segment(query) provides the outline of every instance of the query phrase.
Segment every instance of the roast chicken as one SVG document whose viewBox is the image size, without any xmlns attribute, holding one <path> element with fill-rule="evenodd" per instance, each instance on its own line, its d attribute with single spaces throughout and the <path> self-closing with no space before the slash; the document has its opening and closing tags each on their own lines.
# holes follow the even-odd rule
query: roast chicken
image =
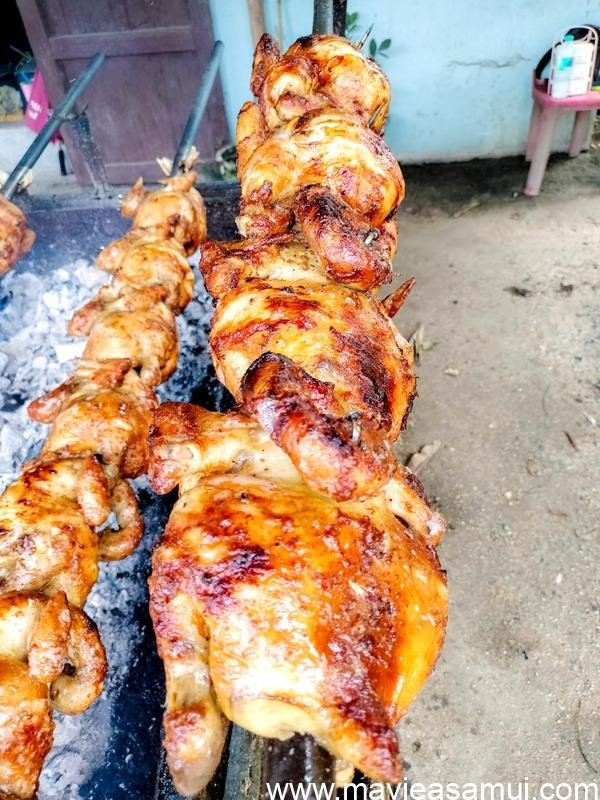
<svg viewBox="0 0 600 800">
<path fill-rule="evenodd" d="M 286 451 L 310 486 L 340 499 L 367 494 L 383 486 L 395 466 L 389 446 L 397 437 L 410 410 L 416 386 L 412 368 L 412 350 L 396 329 L 388 314 L 398 309 L 399 302 L 381 303 L 370 294 L 356 291 L 333 282 L 309 247 L 290 235 L 229 243 L 205 243 L 201 263 L 206 285 L 217 305 L 209 340 L 218 376 L 232 393 Z"/>
<path fill-rule="evenodd" d="M 74 714 L 83 712 L 101 693 L 106 670 L 105 654 L 94 624 L 79 608 L 69 605 L 63 592 L 59 591 L 49 598 L 40 593 L 6 594 L 0 597 L 0 759 L 0 797 L 26 800 L 35 794 L 40 770 L 52 744 L 53 723 L 51 712 L 53 708 L 63 713 Z"/>
<path fill-rule="evenodd" d="M 110 359 L 103 362 L 81 362 L 71 377 L 63 384 L 30 404 L 29 415 L 38 421 L 52 422 L 52 427 L 42 450 L 42 454 L 57 453 L 73 455 L 93 454 L 100 459 L 106 473 L 111 479 L 134 478 L 146 472 L 148 459 L 147 436 L 153 410 L 158 404 L 152 389 L 144 384 L 131 366 L 130 359 Z"/>
<path fill-rule="evenodd" d="M 446 528 L 442 516 L 429 507 L 418 479 L 396 461 L 392 448 L 409 414 L 416 388 L 412 349 L 390 322 L 412 289 L 412 278 L 381 301 L 372 293 L 389 281 L 396 244 L 395 212 L 405 192 L 400 168 L 379 135 L 389 104 L 389 87 L 379 68 L 339 36 L 301 38 L 282 58 L 272 38 L 263 35 L 255 55 L 251 87 L 258 100 L 243 106 L 237 128 L 238 173 L 243 197 L 237 222 L 242 241 L 205 243 L 200 264 L 206 286 L 216 304 L 209 341 L 216 373 L 238 402 L 237 410 L 222 415 L 177 402 L 158 407 L 150 434 L 149 478 L 159 494 L 179 486 L 179 496 L 154 557 L 150 581 L 151 611 L 167 683 L 164 742 L 170 771 L 181 794 L 194 795 L 209 781 L 219 761 L 229 720 L 259 735 L 284 739 L 296 732 L 311 734 L 335 757 L 376 780 L 398 782 L 403 768 L 395 727 L 433 667 L 443 643 L 447 609 L 446 582 L 434 550 Z"/>
<path fill-rule="evenodd" d="M 206 213 L 204 203 L 200 194 L 194 187 L 198 176 L 194 171 L 190 171 L 179 175 L 161 180 L 163 188 L 149 192 L 144 189 L 143 179 L 139 178 L 124 199 L 122 206 L 122 215 L 133 218 L 133 229 L 152 234 L 155 241 L 172 239 L 182 245 L 188 255 L 194 253 L 200 244 L 206 237 Z"/>
<path fill-rule="evenodd" d="M 39 456 L 28 464 L 0 498 L 0 727 L 8 736 L 0 746 L 0 796 L 27 799 L 35 794 L 39 773 L 52 741 L 51 707 L 70 714 L 84 710 L 101 691 L 105 666 L 101 644 L 90 620 L 80 611 L 97 577 L 99 560 L 123 559 L 133 551 L 142 536 L 143 527 L 134 492 L 128 481 L 148 470 L 147 434 L 157 402 L 153 389 L 175 370 L 178 348 L 175 318 L 188 304 L 193 294 L 193 275 L 186 257 L 206 235 L 203 200 L 194 188 L 194 173 L 167 180 L 163 189 L 147 193 L 139 181 L 124 201 L 124 213 L 134 217 L 134 229 L 101 253 L 98 265 L 113 273 L 111 282 L 75 314 L 68 328 L 71 334 L 88 337 L 84 355 L 71 376 L 61 385 L 29 404 L 31 418 L 53 425 Z M 116 527 L 108 520 L 112 512 Z"/>
<path fill-rule="evenodd" d="M 301 116 L 307 112 L 323 108 L 333 108 L 359 118 L 365 126 L 370 122 L 373 130 L 380 131 L 387 116 L 390 100 L 390 87 L 387 78 L 375 61 L 364 56 L 360 49 L 343 37 L 328 35 L 316 35 L 301 37 L 281 56 L 279 46 L 269 34 L 264 34 L 259 41 L 255 52 L 250 85 L 268 126 L 272 130 L 291 120 Z"/>
<path fill-rule="evenodd" d="M 440 650 L 446 619 L 446 582 L 432 547 L 444 525 L 412 486 L 416 514 L 430 522 L 417 531 L 407 519 L 398 518 L 385 490 L 362 502 L 337 502 L 310 489 L 287 457 L 256 423 L 241 413 L 217 414 L 181 402 L 160 406 L 150 436 L 150 477 L 155 490 L 165 493 L 178 484 L 181 491 L 159 548 L 154 552 L 151 582 L 151 611 L 167 680 L 165 740 L 169 765 L 180 793 L 194 794 L 208 781 L 218 762 L 225 735 L 225 717 L 261 736 L 286 738 L 297 732 L 312 733 L 333 755 L 350 762 L 375 779 L 397 782 L 402 773 L 395 725 L 430 672 Z M 390 496 L 402 497 L 406 481 L 400 471 L 389 488 Z"/>
<path fill-rule="evenodd" d="M 35 240 L 35 232 L 28 228 L 26 217 L 18 207 L 0 194 L 0 275 L 5 274 L 14 264 L 20 258 L 29 251 Z"/>
</svg>

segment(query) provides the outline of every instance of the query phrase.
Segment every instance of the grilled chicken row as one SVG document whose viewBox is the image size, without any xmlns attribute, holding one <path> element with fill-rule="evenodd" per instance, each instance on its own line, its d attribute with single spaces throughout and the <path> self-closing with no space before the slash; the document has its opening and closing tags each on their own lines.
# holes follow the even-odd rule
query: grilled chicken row
<svg viewBox="0 0 600 800">
<path fill-rule="evenodd" d="M 286 738 L 295 732 L 310 733 L 334 755 L 377 780 L 399 781 L 403 768 L 394 727 L 432 669 L 443 642 L 447 605 L 445 580 L 434 549 L 446 527 L 442 516 L 431 510 L 415 477 L 397 463 L 391 448 L 404 425 L 415 393 L 412 349 L 390 321 L 413 286 L 410 279 L 381 302 L 373 292 L 390 281 L 396 242 L 395 213 L 405 191 L 400 169 L 380 136 L 389 103 L 389 84 L 377 66 L 344 38 L 318 35 L 299 40 L 284 55 L 266 34 L 257 47 L 250 86 L 257 100 L 242 107 L 237 127 L 238 169 L 242 195 L 238 226 L 243 238 L 235 242 L 205 242 L 200 266 L 216 307 L 209 341 L 217 374 L 239 403 L 236 411 L 224 416 L 181 403 L 159 407 L 150 433 L 150 482 L 159 493 L 179 485 L 179 498 L 152 561 L 151 611 L 166 675 L 165 744 L 168 764 L 180 793 L 194 795 L 208 782 L 219 760 L 228 719 L 259 735 Z"/>
<path fill-rule="evenodd" d="M 95 626 L 81 610 L 98 575 L 98 561 L 121 559 L 133 552 L 144 530 L 135 495 L 128 480 L 146 472 L 149 458 L 147 439 L 153 410 L 159 405 L 153 389 L 175 370 L 178 350 L 175 318 L 193 297 L 194 278 L 187 258 L 207 235 L 203 201 L 194 187 L 196 174 L 189 173 L 167 180 L 160 190 L 146 193 L 140 179 L 124 200 L 123 213 L 134 218 L 131 232 L 106 247 L 97 258 L 98 266 L 112 274 L 112 281 L 72 317 L 68 330 L 74 335 L 88 336 L 84 354 L 72 375 L 61 385 L 29 404 L 30 417 L 52 425 L 38 457 L 24 466 L 22 474 L 0 496 L 0 727 L 9 733 L 0 745 L 0 795 L 26 799 L 34 796 L 41 768 L 52 743 L 52 708 L 71 714 L 84 710 L 101 693 L 106 666 L 104 652 Z M 117 528 L 108 522 L 113 512 Z"/>
</svg>

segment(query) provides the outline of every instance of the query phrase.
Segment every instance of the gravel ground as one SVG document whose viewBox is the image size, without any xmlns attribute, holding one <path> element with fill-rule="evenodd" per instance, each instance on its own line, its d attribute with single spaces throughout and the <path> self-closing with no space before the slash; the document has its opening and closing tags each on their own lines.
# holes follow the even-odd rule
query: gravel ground
<svg viewBox="0 0 600 800">
<path fill-rule="evenodd" d="M 448 575 L 452 608 L 445 649 L 431 680 L 401 725 L 408 780 L 431 783 L 529 780 L 532 795 L 540 782 L 597 782 L 600 773 L 599 650 L 600 602 L 598 595 L 600 545 L 598 432 L 600 427 L 599 314 L 600 176 L 596 152 L 572 161 L 554 158 L 539 199 L 516 196 L 525 181 L 523 163 L 517 160 L 407 169 L 408 197 L 400 219 L 400 245 L 396 269 L 419 280 L 397 322 L 406 336 L 422 323 L 425 346 L 418 365 L 420 395 L 400 447 L 405 456 L 438 439 L 442 446 L 420 472 L 428 492 L 447 516 L 451 527 L 439 551 Z"/>
</svg>

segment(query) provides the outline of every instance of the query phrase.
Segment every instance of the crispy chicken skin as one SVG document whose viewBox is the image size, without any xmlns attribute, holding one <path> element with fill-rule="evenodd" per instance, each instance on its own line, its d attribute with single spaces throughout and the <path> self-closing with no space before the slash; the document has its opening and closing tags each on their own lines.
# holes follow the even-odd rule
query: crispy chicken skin
<svg viewBox="0 0 600 800">
<path fill-rule="evenodd" d="M 45 758 L 51 747 L 54 724 L 51 717 L 52 708 L 68 714 L 81 713 L 101 694 L 106 670 L 106 659 L 95 625 L 81 610 L 68 604 L 64 593 L 59 592 L 51 598 L 36 593 L 3 595 L 0 599 L 0 728 L 2 732 L 0 743 L 0 797 L 26 799 L 36 794 L 39 774 Z"/>
<path fill-rule="evenodd" d="M 182 247 L 175 240 L 142 242 L 129 247 L 123 256 L 110 284 L 102 287 L 94 298 L 83 307 L 91 314 L 99 312 L 105 306 L 134 293 L 160 289 L 161 297 L 174 313 L 180 314 L 193 297 L 194 281 L 192 270 Z"/>
<path fill-rule="evenodd" d="M 445 580 L 428 540 L 395 517 L 383 492 L 364 501 L 340 503 L 312 491 L 279 448 L 249 419 L 239 414 L 217 415 L 183 404 L 167 404 L 158 409 L 151 435 L 151 479 L 157 491 L 166 491 L 178 482 L 181 494 L 152 562 L 151 611 L 167 677 L 165 736 L 168 758 L 178 789 L 187 795 L 199 790 L 211 773 L 224 735 L 218 708 L 231 720 L 262 736 L 286 738 L 296 731 L 312 733 L 334 756 L 347 760 L 375 780 L 399 781 L 402 770 L 394 726 L 432 669 L 442 643 L 446 617 Z"/>
<path fill-rule="evenodd" d="M 379 108 L 373 128 L 380 131 L 387 116 L 390 100 L 390 88 L 388 80 L 379 66 L 345 38 L 331 35 L 316 35 L 301 37 L 281 57 L 277 43 L 266 32 L 257 43 L 251 78 L 251 90 L 256 97 L 270 129 L 275 129 L 282 124 L 313 110 L 331 107 L 358 118 L 365 126 Z"/>
<path fill-rule="evenodd" d="M 299 191 L 294 200 L 293 208 L 296 219 L 308 245 L 320 259 L 328 274 L 333 280 L 363 291 L 377 288 L 391 281 L 392 275 L 391 260 L 396 252 L 397 232 L 394 216 L 383 222 L 380 228 L 373 228 L 364 218 L 341 200 L 337 199 L 324 186 L 310 186 Z M 368 233 L 373 238 L 371 242 L 367 237 Z"/>
<path fill-rule="evenodd" d="M 295 195 L 302 188 L 311 185 L 323 186 L 332 196 L 360 214 L 370 227 L 378 228 L 396 211 L 404 195 L 404 181 L 398 164 L 380 136 L 362 125 L 358 119 L 332 109 L 312 111 L 283 125 L 278 131 L 261 142 L 261 134 L 249 132 L 256 119 L 256 112 L 246 103 L 238 119 L 238 139 L 242 134 L 257 146 L 251 153 L 249 146 L 244 149 L 246 160 L 238 158 L 238 173 L 242 195 L 241 212 L 238 218 L 238 228 L 243 236 L 287 232 L 293 219 L 292 208 Z M 278 212 L 273 220 L 269 219 L 271 208 Z"/>
<path fill-rule="evenodd" d="M 206 213 L 203 199 L 200 194 L 194 187 L 198 176 L 195 172 L 191 171 L 180 175 L 162 180 L 163 188 L 149 192 L 144 189 L 143 179 L 139 178 L 124 199 L 122 205 L 122 215 L 133 218 L 133 228 L 152 233 L 155 240 L 174 239 L 182 245 L 188 254 L 192 254 L 206 237 Z"/>
<path fill-rule="evenodd" d="M 16 261 L 29 251 L 35 240 L 35 232 L 28 228 L 26 218 L 22 211 L 14 204 L 0 195 L 0 276 L 9 271 Z"/>
<path fill-rule="evenodd" d="M 146 472 L 148 461 L 147 436 L 154 408 L 158 405 L 153 390 L 144 384 L 135 371 L 128 369 L 119 382 L 111 386 L 102 386 L 106 370 L 103 365 L 98 364 L 86 381 L 82 373 L 94 368 L 89 364 L 79 368 L 67 382 L 50 393 L 53 397 L 44 396 L 30 405 L 30 414 L 35 418 L 50 421 L 48 409 L 53 407 L 56 395 L 64 393 L 64 399 L 52 416 L 52 427 L 42 450 L 42 456 L 54 452 L 71 455 L 95 455 L 99 457 L 109 478 L 115 480 L 120 476 L 124 478 L 134 478 Z M 131 364 L 127 359 L 123 359 L 126 365 Z M 97 383 L 95 376 L 100 373 Z"/>
<path fill-rule="evenodd" d="M 210 344 L 219 378 L 239 402 L 241 381 L 251 363 L 264 353 L 270 352 L 286 356 L 317 380 L 334 385 L 332 391 L 342 413 L 359 412 L 366 417 L 377 420 L 394 441 L 398 436 L 415 390 L 416 381 L 412 370 L 413 352 L 374 297 L 331 284 L 290 287 L 285 280 L 247 280 L 223 296 L 217 304 L 210 337 Z"/>
<path fill-rule="evenodd" d="M 412 350 L 395 328 L 375 298 L 329 282 L 290 286 L 287 281 L 247 279 L 219 298 L 209 340 L 218 377 L 285 450 L 310 486 L 340 499 L 373 493 L 390 477 L 393 466 L 388 444 L 396 439 L 411 408 L 416 383 L 412 368 Z"/>
<path fill-rule="evenodd" d="M 88 360 L 98 361 L 115 358 L 126 358 L 130 360 L 134 369 L 138 369 L 142 381 L 148 385 L 154 386 L 166 380 L 174 371 L 177 365 L 178 347 L 176 323 L 173 313 L 164 302 L 159 301 L 146 308 L 139 308 L 135 310 L 110 310 L 110 306 L 97 317 L 91 327 L 83 357 Z"/>
<path fill-rule="evenodd" d="M 245 239 L 227 242 L 209 240 L 203 244 L 201 250 L 202 256 L 200 265 L 206 289 L 216 301 L 249 278 L 258 278 L 264 280 L 273 279 L 292 283 L 321 285 L 329 281 L 327 274 L 313 251 L 291 233 L 258 238 Z"/>
</svg>

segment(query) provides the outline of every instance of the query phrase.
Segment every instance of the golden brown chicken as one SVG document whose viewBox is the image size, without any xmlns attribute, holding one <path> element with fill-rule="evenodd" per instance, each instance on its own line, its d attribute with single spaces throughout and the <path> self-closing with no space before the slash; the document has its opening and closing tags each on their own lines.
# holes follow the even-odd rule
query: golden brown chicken
<svg viewBox="0 0 600 800">
<path fill-rule="evenodd" d="M 394 727 L 428 675 L 441 648 L 446 620 L 446 587 L 431 541 L 396 517 L 384 491 L 363 502 L 338 503 L 309 489 L 287 457 L 254 422 L 239 414 L 219 415 L 184 404 L 168 403 L 158 409 L 151 435 L 151 480 L 156 490 L 163 493 L 179 483 L 180 495 L 152 563 L 151 610 L 167 680 L 167 705 L 164 723 L 168 762 L 179 791 L 189 795 L 202 789 L 217 765 L 226 730 L 220 713 L 256 734 L 284 739 L 296 732 L 312 733 L 333 755 L 348 761 L 375 780 L 399 781 L 403 769 Z"/>
<path fill-rule="evenodd" d="M 81 610 L 68 604 L 64 592 L 58 592 L 51 599 L 39 594 L 11 594 L 0 597 L 0 761 L 0 797 L 26 800 L 35 794 L 43 762 L 51 746 L 54 726 L 51 715 L 52 708 L 67 714 L 83 712 L 101 693 L 106 670 L 106 659 L 95 625 Z"/>
<path fill-rule="evenodd" d="M 119 478 L 135 478 L 146 471 L 148 460 L 147 437 L 153 410 L 158 404 L 153 390 L 144 384 L 135 371 L 130 369 L 131 363 L 128 359 L 113 359 L 107 362 L 81 362 L 73 375 L 62 385 L 30 404 L 30 416 L 38 421 L 53 422 L 52 427 L 42 450 L 42 456 L 53 452 L 68 455 L 93 455 L 98 456 L 109 479 L 114 482 Z"/>
<path fill-rule="evenodd" d="M 161 181 L 163 188 L 149 192 L 144 189 L 143 179 L 139 178 L 124 199 L 122 205 L 122 215 L 133 218 L 133 228 L 152 234 L 155 240 L 163 240 L 174 239 L 182 245 L 188 254 L 192 254 L 206 237 L 206 213 L 203 199 L 200 194 L 194 187 L 198 176 L 195 172 L 191 171 Z"/>
<path fill-rule="evenodd" d="M 0 594 L 15 591 L 41 591 L 48 595 L 64 590 L 70 603 L 82 607 L 98 574 L 98 559 L 122 558 L 123 549 L 131 551 L 142 535 L 142 523 L 132 489 L 124 480 L 111 487 L 101 466 L 94 456 L 79 457 L 65 457 L 49 453 L 25 466 L 22 475 L 6 488 L 0 499 Z M 112 510 L 115 514 L 120 530 L 105 527 L 96 533 L 95 528 L 105 523 Z"/>
<path fill-rule="evenodd" d="M 32 246 L 35 240 L 35 232 L 28 228 L 26 217 L 18 207 L 4 197 L 0 195 L 0 275 L 5 274 Z"/>
<path fill-rule="evenodd" d="M 133 231 L 105 248 L 97 264 L 113 274 L 111 283 L 74 315 L 68 330 L 75 335 L 89 335 L 85 355 L 68 381 L 30 404 L 31 418 L 53 424 L 39 457 L 26 465 L 22 475 L 0 496 L 0 728 L 5 736 L 0 746 L 0 797 L 28 799 L 35 794 L 39 773 L 52 741 L 51 706 L 66 713 L 80 713 L 100 693 L 106 663 L 97 634 L 83 613 L 66 605 L 82 606 L 98 574 L 98 560 L 122 559 L 131 553 L 141 538 L 143 527 L 134 492 L 126 479 L 144 473 L 148 464 L 147 433 L 157 400 L 151 387 L 166 379 L 175 369 L 178 349 L 175 318 L 193 297 L 193 274 L 186 257 L 207 234 L 203 201 L 193 187 L 196 175 L 190 174 L 165 181 L 165 188 L 147 194 L 140 179 L 125 200 L 123 214 L 135 217 Z M 116 530 L 107 521 L 112 511 L 116 520 Z M 17 594 L 39 590 L 41 595 Z"/>
<path fill-rule="evenodd" d="M 99 314 L 97 309 L 84 308 L 81 314 L 76 314 L 70 327 L 70 331 L 79 335 L 89 334 L 83 356 L 85 360 L 96 361 L 118 358 L 129 359 L 133 368 L 139 371 L 140 377 L 145 384 L 155 386 L 166 380 L 174 371 L 177 365 L 178 345 L 176 322 L 173 313 L 165 303 L 153 297 L 144 297 L 143 292 L 150 292 L 153 288 L 157 290 L 157 295 L 165 294 L 161 287 L 150 287 L 134 295 L 128 295 L 108 304 Z"/>
<path fill-rule="evenodd" d="M 131 246 L 124 254 L 109 286 L 103 287 L 98 293 L 96 302 L 105 304 L 129 293 L 149 287 L 161 287 L 165 290 L 164 301 L 177 315 L 186 307 L 193 297 L 194 283 L 193 273 L 183 248 L 174 240 L 144 242 Z"/>
<path fill-rule="evenodd" d="M 316 35 L 301 37 L 281 56 L 277 43 L 266 32 L 258 42 L 255 52 L 250 86 L 259 103 L 267 124 L 271 130 L 310 111 L 325 108 L 333 108 L 355 116 L 365 125 L 374 117 L 371 127 L 378 132 L 382 128 L 388 113 L 390 98 L 390 86 L 385 74 L 373 60 L 364 56 L 358 48 L 344 38 L 331 35 Z"/>
<path fill-rule="evenodd" d="M 241 213 L 238 218 L 238 228 L 243 236 L 285 232 L 293 222 L 292 205 L 297 192 L 306 186 L 319 185 L 327 189 L 334 198 L 354 210 L 373 228 L 378 229 L 386 220 L 394 215 L 404 195 L 404 182 L 398 164 L 380 136 L 362 125 L 357 118 L 332 109 L 312 111 L 283 125 L 275 134 L 268 135 L 266 127 L 261 127 L 255 104 L 246 103 L 240 112 L 236 137 L 238 148 L 238 173 L 242 194 Z"/>
<path fill-rule="evenodd" d="M 415 389 L 411 349 L 374 297 L 331 283 L 293 283 L 285 273 L 285 263 L 280 256 L 274 259 L 278 280 L 245 279 L 216 299 L 217 305 L 209 340 L 218 378 L 285 450 L 309 485 L 342 500 L 374 492 L 389 478 L 394 467 L 388 443 L 396 440 L 410 410 Z M 223 286 L 216 257 L 201 261 L 202 270 L 207 269 L 209 287 Z M 224 263 L 229 263 L 229 254 L 225 245 Z"/>
</svg>

